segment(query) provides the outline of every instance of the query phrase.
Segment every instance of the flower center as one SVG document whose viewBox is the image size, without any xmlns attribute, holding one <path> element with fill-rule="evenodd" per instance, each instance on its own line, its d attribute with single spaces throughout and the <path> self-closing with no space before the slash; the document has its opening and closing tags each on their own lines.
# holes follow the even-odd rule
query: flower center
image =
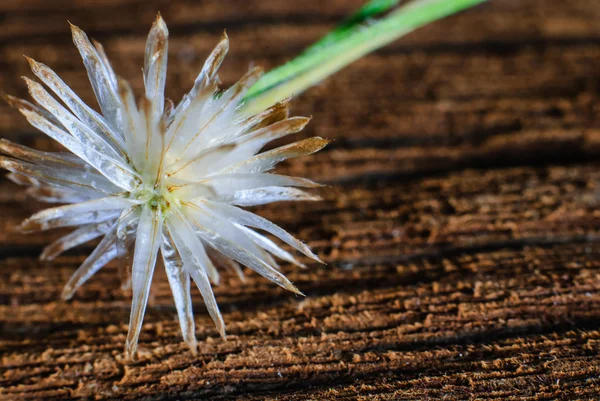
<svg viewBox="0 0 600 401">
<path fill-rule="evenodd" d="M 153 209 L 160 208 L 163 213 L 167 212 L 170 208 L 172 203 L 176 201 L 173 196 L 169 191 L 165 190 L 154 189 L 153 188 L 144 187 L 133 193 L 132 192 L 132 197 L 139 200 L 144 203 L 149 205 Z"/>
</svg>

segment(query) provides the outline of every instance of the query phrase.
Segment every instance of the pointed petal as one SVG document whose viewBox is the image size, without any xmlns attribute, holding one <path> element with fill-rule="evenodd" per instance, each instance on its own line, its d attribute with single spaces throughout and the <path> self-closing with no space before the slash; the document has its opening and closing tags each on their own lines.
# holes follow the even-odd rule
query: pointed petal
<svg viewBox="0 0 600 401">
<path fill-rule="evenodd" d="M 115 163 L 120 163 L 124 169 L 129 169 L 122 155 L 117 152 L 109 143 L 96 132 L 82 122 L 66 109 L 53 97 L 44 89 L 42 85 L 26 77 L 23 77 L 28 87 L 29 92 L 34 99 L 60 122 L 73 137 L 83 144 L 94 148 L 100 153 L 107 157 L 114 159 Z"/>
<path fill-rule="evenodd" d="M 201 242 L 200 245 L 194 248 L 194 257 L 197 258 L 200 263 L 208 276 L 211 282 L 215 285 L 219 285 L 220 278 L 219 273 L 217 269 L 210 258 L 209 258 Z M 197 245 L 199 243 L 194 241 Z"/>
<path fill-rule="evenodd" d="M 47 209 L 37 213 L 24 221 L 18 228 L 24 232 L 44 230 L 60 227 L 102 222 L 118 216 L 122 209 L 130 206 L 136 203 L 136 201 L 118 197 L 107 197 L 89 201 Z"/>
<path fill-rule="evenodd" d="M 61 297 L 66 300 L 70 299 L 78 288 L 84 283 L 101 268 L 109 262 L 117 257 L 117 250 L 115 244 L 115 236 L 116 226 L 113 226 L 95 249 L 71 277 L 63 289 Z"/>
<path fill-rule="evenodd" d="M 45 248 L 40 256 L 40 260 L 47 261 L 53 260 L 62 253 L 79 245 L 106 234 L 114 225 L 115 221 L 106 222 L 84 226 L 74 231 L 67 235 L 60 238 Z"/>
<path fill-rule="evenodd" d="M 269 187 L 250 190 L 243 190 L 234 192 L 232 195 L 220 197 L 219 201 L 239 206 L 253 206 L 282 201 L 314 201 L 323 200 L 320 196 L 312 194 L 296 188 L 288 187 Z"/>
<path fill-rule="evenodd" d="M 54 125 L 61 129 L 65 130 L 61 123 L 50 113 L 44 109 L 37 106 L 23 99 L 20 99 L 6 94 L 2 94 L 2 98 L 12 107 L 18 110 L 27 110 L 33 113 L 39 114 L 49 121 Z"/>
<path fill-rule="evenodd" d="M 152 102 L 143 97 L 140 101 L 139 111 L 141 120 L 145 123 L 143 130 L 145 134 L 143 142 L 143 157 L 141 166 L 143 178 L 147 180 L 153 180 L 155 183 L 155 188 L 159 187 L 164 174 L 159 174 L 159 170 L 162 168 L 164 160 L 164 134 L 163 136 L 164 121 L 153 123 L 150 116 L 152 112 Z"/>
<path fill-rule="evenodd" d="M 201 293 L 205 302 L 208 311 L 222 337 L 226 338 L 225 329 L 225 325 L 212 290 L 207 273 L 206 262 L 213 264 L 208 259 L 204 247 L 193 230 L 185 220 L 178 212 L 174 211 L 167 221 L 167 224 L 175 245 L 183 261 L 185 270 L 193 279 Z"/>
<path fill-rule="evenodd" d="M 38 180 L 65 188 L 81 191 L 83 195 L 97 197 L 98 193 L 107 195 L 118 194 L 124 191 L 96 173 L 80 169 L 68 168 L 52 168 L 33 164 L 5 157 L 0 156 L 0 167 L 15 173 L 29 177 L 33 180 Z"/>
<path fill-rule="evenodd" d="M 288 252 L 284 250 L 278 246 L 272 241 L 268 238 L 242 225 L 237 225 L 243 231 L 259 246 L 272 254 L 277 257 L 302 268 L 306 268 L 306 266 L 298 261 Z"/>
<path fill-rule="evenodd" d="M 171 138 L 181 126 L 181 122 L 185 119 L 187 115 L 186 111 L 194 101 L 201 90 L 210 86 L 217 76 L 217 72 L 227 53 L 229 48 L 229 42 L 226 33 L 224 32 L 219 42 L 206 60 L 202 69 L 196 79 L 192 90 L 182 98 L 181 102 L 177 106 L 173 114 L 175 116 L 174 125 L 167 134 L 167 138 Z"/>
<path fill-rule="evenodd" d="M 226 174 L 234 174 L 239 173 L 248 174 L 263 173 L 271 170 L 279 163 L 289 158 L 293 158 L 312 154 L 324 148 L 330 141 L 318 137 L 314 137 L 276 148 L 266 152 L 261 153 L 247 160 L 238 163 L 224 169 L 219 173 Z"/>
<path fill-rule="evenodd" d="M 117 78 L 103 47 L 100 43 L 92 39 L 92 43 L 98 53 L 99 56 L 106 71 L 111 83 L 116 87 L 117 85 Z"/>
<path fill-rule="evenodd" d="M 288 98 L 282 100 L 260 113 L 249 117 L 241 125 L 248 127 L 248 130 L 257 130 L 266 127 L 279 121 L 287 119 L 289 116 L 289 103 L 292 98 Z"/>
<path fill-rule="evenodd" d="M 268 264 L 251 250 L 255 246 L 253 242 L 234 226 L 230 223 L 219 216 L 217 217 L 208 210 L 196 204 L 190 204 L 185 209 L 186 215 L 190 218 L 196 233 L 203 241 L 223 254 L 248 267 L 264 277 L 274 282 L 282 287 L 299 295 L 303 295 L 284 275 Z M 237 231 L 245 236 L 234 236 Z M 232 240 L 233 235 L 236 241 Z"/>
<path fill-rule="evenodd" d="M 198 251 L 198 253 L 202 253 L 202 261 L 206 271 L 208 277 L 213 285 L 220 285 L 220 275 L 216 267 L 208 256 L 206 250 L 203 245 L 201 250 Z"/>
<path fill-rule="evenodd" d="M 148 206 L 144 206 L 138 225 L 134 254 L 134 258 L 132 270 L 132 305 L 129 325 L 129 329 L 126 341 L 126 352 L 129 358 L 134 358 L 137 351 L 137 345 L 149 294 L 153 274 L 159 248 L 161 241 L 161 231 L 162 217 L 160 212 L 160 208 L 152 209 Z"/>
<path fill-rule="evenodd" d="M 51 137 L 92 166 L 99 172 L 116 185 L 129 191 L 133 190 L 139 181 L 129 167 L 105 155 L 100 153 L 93 147 L 87 146 L 47 120 L 43 116 L 29 110 L 20 109 L 20 111 L 32 125 Z"/>
<path fill-rule="evenodd" d="M 173 294 L 183 338 L 188 345 L 193 355 L 197 355 L 197 342 L 195 334 L 195 323 L 193 314 L 192 301 L 190 289 L 190 276 L 183 268 L 183 262 L 179 253 L 166 226 L 163 230 L 163 240 L 161 246 L 161 251 L 168 280 Z"/>
<path fill-rule="evenodd" d="M 235 145 L 231 144 L 227 144 L 212 148 L 208 148 L 192 160 L 181 160 L 170 165 L 167 172 L 167 177 L 175 176 L 180 179 L 189 179 L 191 180 L 212 175 L 212 172 L 218 172 L 221 166 L 227 166 L 231 164 L 228 160 L 231 153 L 235 149 Z"/>
<path fill-rule="evenodd" d="M 225 31 L 224 31 L 219 41 L 206 60 L 201 71 L 195 80 L 194 87 L 196 89 L 200 86 L 205 86 L 216 79 L 218 70 L 222 63 L 229 49 L 229 40 Z"/>
<path fill-rule="evenodd" d="M 299 132 L 310 122 L 310 118 L 304 117 L 294 117 L 276 122 L 264 128 L 254 130 L 240 138 L 239 142 L 239 146 L 244 147 L 248 155 L 254 155 L 264 146 L 271 141 Z"/>
<path fill-rule="evenodd" d="M 5 139 L 0 139 L 0 152 L 11 156 L 18 159 L 32 163 L 49 167 L 66 168 L 81 168 L 85 166 L 82 160 L 71 154 L 63 152 L 46 152 L 40 151 L 15 143 L 9 141 Z"/>
<path fill-rule="evenodd" d="M 120 215 L 117 224 L 117 239 L 122 240 L 134 237 L 134 236 L 143 206 L 141 205 L 134 205 L 124 210 Z"/>
<path fill-rule="evenodd" d="M 166 24 L 159 14 L 153 24 L 147 39 L 145 54 L 144 71 L 144 81 L 146 93 L 146 97 L 151 103 L 151 111 L 148 117 L 153 123 L 157 123 L 162 116 L 164 111 L 164 90 L 166 78 L 168 45 L 168 32 Z"/>
<path fill-rule="evenodd" d="M 182 159 L 170 165 L 167 170 L 170 176 L 176 175 L 181 178 L 204 176 L 211 175 L 228 166 L 244 161 L 253 156 L 265 145 L 269 142 L 287 135 L 301 131 L 310 120 L 310 119 L 302 117 L 295 117 L 290 119 L 281 121 L 263 129 L 257 130 L 243 136 L 237 143 L 224 145 L 214 148 L 209 148 L 200 153 L 195 157 L 191 159 Z"/>
<path fill-rule="evenodd" d="M 283 176 L 283 175 L 260 173 L 258 174 L 227 174 L 210 177 L 198 182 L 190 183 L 182 183 L 178 184 L 176 180 L 172 180 L 173 183 L 170 190 L 177 193 L 181 198 L 193 199 L 198 196 L 206 196 L 207 188 L 211 188 L 215 192 L 217 196 L 224 196 L 231 195 L 238 191 L 256 189 L 275 186 L 291 186 L 315 188 L 321 185 L 304 178 Z"/>
<path fill-rule="evenodd" d="M 234 122 L 238 105 L 247 91 L 262 75 L 262 70 L 258 68 L 253 68 L 235 84 L 218 98 L 213 98 L 202 110 L 202 114 L 192 116 L 187 122 L 187 126 L 183 128 L 181 140 L 173 144 L 170 149 L 174 156 L 174 160 L 193 158 L 206 148 L 231 141 L 240 135 L 243 129 L 236 130 Z"/>
<path fill-rule="evenodd" d="M 90 128 L 96 133 L 120 155 L 124 156 L 125 154 L 123 138 L 111 128 L 105 118 L 85 104 L 55 72 L 45 65 L 27 57 L 31 68 L 35 75 L 55 93 L 79 119 L 84 124 Z"/>
<path fill-rule="evenodd" d="M 99 197 L 99 194 L 83 189 L 76 191 L 70 188 L 55 187 L 51 185 L 36 184 L 26 189 L 25 193 L 32 198 L 45 203 L 76 203 L 85 202 Z"/>
<path fill-rule="evenodd" d="M 318 256 L 313 253 L 307 245 L 298 240 L 281 228 L 268 220 L 251 212 L 226 204 L 215 202 L 206 201 L 206 205 L 225 218 L 237 224 L 258 228 L 266 231 L 274 235 L 289 245 L 311 258 L 322 263 Z"/>
<path fill-rule="evenodd" d="M 117 87 L 112 76 L 111 72 L 107 71 L 103 58 L 91 44 L 86 34 L 77 26 L 71 25 L 73 41 L 80 53 L 88 74 L 89 79 L 103 114 L 111 126 L 116 132 L 120 132 L 121 122 L 121 106 L 117 92 Z"/>
<path fill-rule="evenodd" d="M 144 153 L 146 137 L 145 124 L 136 105 L 134 93 L 129 83 L 123 79 L 119 79 L 118 84 L 120 98 L 123 105 L 123 121 L 124 127 L 123 132 L 126 149 L 131 160 L 138 170 L 142 170 L 143 164 L 145 157 Z"/>
</svg>

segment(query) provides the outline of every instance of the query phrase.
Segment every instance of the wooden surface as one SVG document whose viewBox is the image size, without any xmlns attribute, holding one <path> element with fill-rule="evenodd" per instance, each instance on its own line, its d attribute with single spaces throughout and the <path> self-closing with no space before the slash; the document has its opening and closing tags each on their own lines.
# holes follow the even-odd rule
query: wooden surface
<svg viewBox="0 0 600 401">
<path fill-rule="evenodd" d="M 430 26 L 362 60 L 301 96 L 294 104 L 293 114 L 314 116 L 303 136 L 319 135 L 336 140 L 325 152 L 283 165 L 280 172 L 299 174 L 331 185 L 322 191 L 325 202 L 268 206 L 259 212 L 308 242 L 329 265 L 300 270 L 284 265 L 284 271 L 307 296 L 301 299 L 250 273 L 246 286 L 228 275 L 216 292 L 230 336 L 221 341 L 197 293 L 195 303 L 199 356 L 192 357 L 182 342 L 165 274 L 157 274 L 140 341 L 140 361 L 130 363 L 122 357 L 131 298 L 118 289 L 117 267 L 111 264 L 86 284 L 69 304 L 59 301 L 60 288 L 91 248 L 91 244 L 47 265 L 35 260 L 41 249 L 57 232 L 24 236 L 10 231 L 12 226 L 42 206 L 29 201 L 10 183 L 0 180 L 0 400 L 163 399 L 333 400 L 498 399 L 553 400 L 600 399 L 600 4 L 595 0 L 491 0 L 488 4 Z M 161 10 L 171 31 L 168 94 L 177 100 L 190 85 L 201 63 L 225 27 L 233 44 L 221 76 L 230 85 L 252 62 L 270 68 L 294 56 L 360 4 L 361 0 L 319 2 L 240 0 L 231 2 L 112 0 L 3 0 L 0 4 L 0 90 L 26 97 L 20 76 L 28 73 L 23 53 L 53 66 L 85 99 L 91 99 L 85 72 L 68 35 L 67 18 L 103 43 L 118 72 L 140 89 L 144 37 L 157 10 Z M 0 108 L 0 135 L 42 148 L 53 146 L 4 104 Z"/>
</svg>

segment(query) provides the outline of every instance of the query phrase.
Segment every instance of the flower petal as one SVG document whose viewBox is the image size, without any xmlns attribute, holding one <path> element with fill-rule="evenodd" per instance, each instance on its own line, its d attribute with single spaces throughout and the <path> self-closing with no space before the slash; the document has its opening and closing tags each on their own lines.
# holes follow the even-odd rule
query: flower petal
<svg viewBox="0 0 600 401">
<path fill-rule="evenodd" d="M 172 154 L 171 160 L 187 159 L 196 157 L 203 149 L 230 141 L 238 137 L 242 132 L 241 128 L 237 130 L 234 123 L 237 107 L 247 91 L 262 75 L 262 70 L 257 67 L 251 70 L 235 84 L 218 98 L 214 98 L 203 107 L 202 112 L 198 115 L 190 113 L 186 127 L 180 130 L 180 136 L 179 141 L 174 142 L 169 149 Z"/>
<path fill-rule="evenodd" d="M 89 201 L 47 209 L 37 213 L 24 221 L 19 227 L 20 231 L 27 232 L 45 230 L 53 228 L 95 223 L 103 222 L 118 216 L 123 208 L 136 204 L 135 200 L 118 197 L 107 197 Z"/>
<path fill-rule="evenodd" d="M 116 133 L 109 125 L 105 118 L 92 109 L 81 100 L 58 76 L 54 71 L 45 65 L 27 57 L 30 64 L 31 69 L 38 78 L 52 90 L 77 117 L 84 124 L 96 133 L 121 156 L 125 156 L 125 144 L 121 135 Z"/>
<path fill-rule="evenodd" d="M 117 85 L 117 77 L 104 50 L 103 46 L 98 42 L 92 38 L 92 43 L 96 50 L 101 61 L 112 84 L 115 88 Z"/>
<path fill-rule="evenodd" d="M 193 315 L 192 301 L 190 289 L 190 275 L 183 268 L 183 262 L 179 253 L 167 228 L 163 226 L 163 239 L 161 245 L 161 252 L 168 279 L 174 299 L 180 325 L 184 340 L 188 345 L 194 356 L 197 354 L 197 342 L 195 334 L 195 323 Z"/>
<path fill-rule="evenodd" d="M 168 28 L 159 13 L 153 24 L 148 36 L 146 45 L 144 67 L 144 80 L 146 97 L 151 103 L 151 111 L 148 117 L 153 124 L 156 124 L 162 116 L 164 111 L 164 89 L 166 80 L 168 44 Z"/>
<path fill-rule="evenodd" d="M 162 222 L 162 218 L 160 208 L 153 209 L 147 204 L 142 211 L 137 230 L 133 264 L 132 269 L 132 291 L 133 293 L 128 335 L 126 341 L 126 352 L 129 357 L 133 359 L 137 351 L 137 345 L 150 290 L 151 283 L 158 252 L 160 245 L 162 232 L 161 228 Z"/>
<path fill-rule="evenodd" d="M 295 238 L 290 234 L 278 226 L 266 219 L 253 213 L 247 211 L 230 205 L 216 202 L 206 201 L 205 204 L 212 210 L 219 214 L 226 219 L 237 224 L 258 228 L 266 231 L 274 235 L 289 245 L 312 259 L 323 263 L 318 256 L 313 253 L 308 246 Z"/>
<path fill-rule="evenodd" d="M 207 264 L 213 264 L 208 258 L 202 244 L 193 230 L 181 215 L 175 210 L 167 220 L 167 224 L 174 243 L 183 261 L 183 265 L 185 270 L 193 279 L 201 293 L 206 305 L 207 309 L 215 324 L 221 336 L 226 338 L 225 325 L 214 296 L 207 273 Z"/>
<path fill-rule="evenodd" d="M 119 89 L 119 95 L 124 108 L 123 125 L 123 134 L 128 155 L 130 160 L 138 170 L 142 170 L 145 160 L 145 151 L 147 137 L 145 130 L 145 124 L 136 105 L 135 98 L 133 91 L 130 85 L 127 81 L 121 79 L 118 81 Z"/>
<path fill-rule="evenodd" d="M 80 53 L 89 77 L 92 87 L 102 111 L 103 116 L 107 119 L 110 125 L 115 131 L 120 132 L 122 116 L 121 104 L 117 92 L 117 88 L 112 71 L 107 70 L 103 58 L 92 45 L 87 36 L 81 29 L 76 26 L 71 24 L 73 41 Z"/>
<path fill-rule="evenodd" d="M 272 266 L 256 255 L 256 251 L 251 250 L 257 246 L 242 232 L 236 227 L 228 221 L 216 216 L 206 209 L 199 205 L 189 204 L 185 209 L 186 215 L 190 218 L 196 233 L 203 241 L 223 254 L 246 266 L 255 271 L 264 277 L 274 282 L 282 287 L 299 295 L 303 295 L 286 277 Z"/>
<path fill-rule="evenodd" d="M 306 268 L 306 266 L 298 261 L 288 252 L 284 250 L 278 246 L 272 241 L 268 238 L 242 225 L 237 225 L 243 231 L 259 246 L 269 252 L 275 256 L 288 262 L 303 268 Z"/>
<path fill-rule="evenodd" d="M 18 98 L 5 94 L 1 94 L 2 98 L 12 107 L 18 110 L 27 110 L 33 113 L 39 114 L 49 121 L 54 125 L 64 130 L 66 129 L 62 125 L 52 114 L 48 112 L 44 109 L 37 106 L 23 99 Z"/>
<path fill-rule="evenodd" d="M 289 158 L 304 156 L 312 154 L 324 148 L 330 142 L 320 137 L 313 137 L 276 148 L 266 152 L 261 153 L 247 160 L 235 164 L 220 171 L 220 174 L 234 174 L 238 173 L 247 174 L 263 173 L 271 170 L 279 163 Z"/>
<path fill-rule="evenodd" d="M 32 125 L 48 135 L 95 168 L 99 172 L 116 185 L 129 191 L 133 190 L 139 181 L 129 167 L 125 167 L 117 161 L 98 152 L 95 148 L 85 145 L 63 130 L 53 124 L 42 116 L 29 110 L 21 109 L 20 111 Z"/>
<path fill-rule="evenodd" d="M 86 166 L 81 159 L 71 154 L 63 152 L 45 152 L 32 149 L 22 145 L 11 142 L 5 139 L 0 139 L 0 152 L 11 156 L 17 159 L 23 160 L 32 163 L 48 167 L 65 168 L 81 168 Z"/>
<path fill-rule="evenodd" d="M 265 204 L 282 201 L 314 201 L 323 200 L 320 196 L 312 194 L 296 188 L 290 187 L 282 187 L 275 186 L 263 188 L 236 191 L 232 194 L 218 198 L 218 201 L 228 203 L 239 206 L 253 206 Z"/>
<path fill-rule="evenodd" d="M 242 122 L 242 125 L 248 128 L 248 130 L 256 130 L 273 124 L 279 121 L 287 119 L 289 116 L 289 103 L 292 98 L 286 98 L 271 106 L 258 114 L 252 115 Z M 240 111 L 243 113 L 246 110 L 242 108 Z"/>
<path fill-rule="evenodd" d="M 59 121 L 73 137 L 83 144 L 92 147 L 98 152 L 114 160 L 114 162 L 120 164 L 122 168 L 129 170 L 133 175 L 133 172 L 126 163 L 122 155 L 117 152 L 110 144 L 97 133 L 84 124 L 65 108 L 53 97 L 44 89 L 42 85 L 25 77 L 24 78 L 30 93 L 33 98 Z"/>
<path fill-rule="evenodd" d="M 292 117 L 274 123 L 262 128 L 251 131 L 240 138 L 238 145 L 244 147 L 247 155 L 251 156 L 257 153 L 263 146 L 272 141 L 301 131 L 310 122 L 310 118 L 304 117 Z"/>
<path fill-rule="evenodd" d="M 40 260 L 47 261 L 53 260 L 62 253 L 79 245 L 101 236 L 105 234 L 114 226 L 115 222 L 113 221 L 109 221 L 96 224 L 86 225 L 60 238 L 45 248 L 40 256 Z"/>
<path fill-rule="evenodd" d="M 70 299 L 74 294 L 76 290 L 100 269 L 118 256 L 117 249 L 115 245 L 115 238 L 116 225 L 113 225 L 112 227 L 99 244 L 71 277 L 63 289 L 61 295 L 62 298 L 66 300 Z"/>
<path fill-rule="evenodd" d="M 76 191 L 70 188 L 55 187 L 51 185 L 38 184 L 30 187 L 24 192 L 29 196 L 39 201 L 49 203 L 76 203 L 83 202 L 98 198 L 98 194 L 83 190 Z"/>
<path fill-rule="evenodd" d="M 176 134 L 182 122 L 187 116 L 186 111 L 195 100 L 200 92 L 211 85 L 215 80 L 217 76 L 217 72 L 227 53 L 229 48 L 229 41 L 225 31 L 220 40 L 207 59 L 201 71 L 197 77 L 190 92 L 183 97 L 181 101 L 177 106 L 173 113 L 175 117 L 174 126 L 169 128 L 167 135 L 169 139 Z"/>
<path fill-rule="evenodd" d="M 225 167 L 244 161 L 253 156 L 265 145 L 269 142 L 287 135 L 299 132 L 311 119 L 300 117 L 296 117 L 278 122 L 270 126 L 245 135 L 238 140 L 235 144 L 228 144 L 206 149 L 192 159 L 182 159 L 170 165 L 167 170 L 170 176 L 176 175 L 181 178 L 194 177 L 209 176 L 213 175 Z"/>
<path fill-rule="evenodd" d="M 71 168 L 63 168 L 61 169 L 41 166 L 6 157 L 0 156 L 0 167 L 18 174 L 30 177 L 31 179 L 38 180 L 62 187 L 84 192 L 86 196 L 97 197 L 98 193 L 109 195 L 121 193 L 124 191 L 110 182 L 103 176 L 99 175 L 94 172 Z"/>
<path fill-rule="evenodd" d="M 217 196 L 226 196 L 242 190 L 251 190 L 261 188 L 276 186 L 291 186 L 315 188 L 321 185 L 307 179 L 298 177 L 292 177 L 274 174 L 262 173 L 257 174 L 227 174 L 210 177 L 198 182 L 185 182 L 177 184 L 171 185 L 171 191 L 176 191 L 179 197 L 183 199 L 193 199 L 199 196 L 206 196 L 208 186 L 215 192 Z"/>
</svg>

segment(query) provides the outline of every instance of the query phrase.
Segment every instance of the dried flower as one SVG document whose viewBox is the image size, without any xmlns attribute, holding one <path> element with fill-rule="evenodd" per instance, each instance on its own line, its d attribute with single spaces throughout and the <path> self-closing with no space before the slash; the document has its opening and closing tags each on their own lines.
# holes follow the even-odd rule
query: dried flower
<svg viewBox="0 0 600 401">
<path fill-rule="evenodd" d="M 129 84 L 115 75 L 101 46 L 90 43 L 84 31 L 71 25 L 74 42 L 80 52 L 102 113 L 98 113 L 88 106 L 47 66 L 29 59 L 32 71 L 55 96 L 51 95 L 40 83 L 25 78 L 30 94 L 41 107 L 9 96 L 4 97 L 23 114 L 31 124 L 64 146 L 69 152 L 41 152 L 4 140 L 0 141 L 0 151 L 10 157 L 0 157 L 0 166 L 10 171 L 9 178 L 28 187 L 28 194 L 42 201 L 68 204 L 39 212 L 23 222 L 19 228 L 24 232 L 64 227 L 77 227 L 73 232 L 59 239 L 44 250 L 41 258 L 49 260 L 69 249 L 98 237 L 103 239 L 68 281 L 61 295 L 68 300 L 81 285 L 108 262 L 127 255 L 129 248 L 134 248 L 129 281 L 133 296 L 126 351 L 132 358 L 135 354 L 156 260 L 160 250 L 173 294 L 184 339 L 195 354 L 196 346 L 190 289 L 190 277 L 198 287 L 220 334 L 225 337 L 225 326 L 210 285 L 220 282 L 215 264 L 229 266 L 243 278 L 238 262 L 292 292 L 302 294 L 279 270 L 273 256 L 301 266 L 292 255 L 257 230 L 266 231 L 314 260 L 320 260 L 308 247 L 268 220 L 237 207 L 295 200 L 316 200 L 320 198 L 295 187 L 317 187 L 315 183 L 306 179 L 268 173 L 278 163 L 288 158 L 311 154 L 326 146 L 327 140 L 315 137 L 259 153 L 268 142 L 299 131 L 307 124 L 308 118 L 288 117 L 287 101 L 280 102 L 257 114 L 245 114 L 241 101 L 249 88 L 261 75 L 260 69 L 254 68 L 228 90 L 219 93 L 217 71 L 228 49 L 228 40 L 225 34 L 206 61 L 191 90 L 176 107 L 164 97 L 167 59 L 168 32 L 160 14 L 151 28 L 146 45 L 144 72 L 145 96 L 136 104 Z"/>
</svg>

